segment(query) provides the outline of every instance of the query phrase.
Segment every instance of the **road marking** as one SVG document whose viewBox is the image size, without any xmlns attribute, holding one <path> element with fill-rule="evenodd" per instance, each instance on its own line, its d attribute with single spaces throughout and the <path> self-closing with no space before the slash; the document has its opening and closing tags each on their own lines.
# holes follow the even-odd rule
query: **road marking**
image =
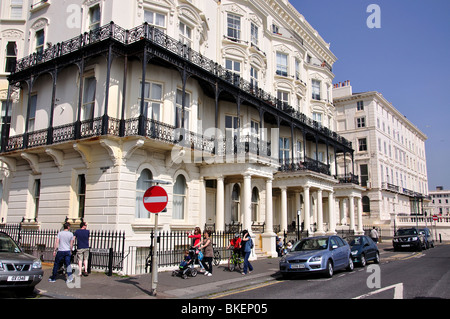
<svg viewBox="0 0 450 319">
<path fill-rule="evenodd" d="M 215 299 L 229 296 L 235 294 L 246 292 L 257 289 L 262 288 L 273 285 L 278 284 L 283 282 L 281 281 L 275 281 L 273 282 L 265 283 L 247 288 L 243 287 L 245 288 L 237 289 L 232 291 L 221 293 L 209 298 L 210 299 Z"/>
<path fill-rule="evenodd" d="M 367 294 L 362 295 L 358 297 L 352 298 L 355 299 L 362 299 L 379 293 L 392 289 L 394 289 L 394 298 L 392 299 L 403 299 L 403 283 L 398 283 L 400 284 L 397 284 L 380 289 L 373 291 Z"/>
</svg>

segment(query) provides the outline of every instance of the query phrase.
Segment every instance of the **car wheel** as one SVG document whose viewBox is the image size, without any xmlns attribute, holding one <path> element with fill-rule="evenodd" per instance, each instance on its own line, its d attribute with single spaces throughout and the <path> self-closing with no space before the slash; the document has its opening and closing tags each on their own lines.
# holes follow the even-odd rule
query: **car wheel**
<svg viewBox="0 0 450 319">
<path fill-rule="evenodd" d="M 326 277 L 331 278 L 333 276 L 334 272 L 333 264 L 332 264 L 331 260 L 328 260 L 326 267 Z"/>
<path fill-rule="evenodd" d="M 420 252 L 422 251 L 422 245 L 419 241 L 419 244 L 417 246 L 417 251 Z"/>
<path fill-rule="evenodd" d="M 361 267 L 365 267 L 367 262 L 364 254 L 362 254 L 361 257 L 360 263 Z"/>
<path fill-rule="evenodd" d="M 350 255 L 349 257 L 349 263 L 347 268 L 348 269 L 346 270 L 350 272 L 354 270 L 354 264 L 352 259 Z"/>
<path fill-rule="evenodd" d="M 377 264 L 381 263 L 380 262 L 380 255 L 378 251 L 377 250 L 374 262 Z"/>
</svg>

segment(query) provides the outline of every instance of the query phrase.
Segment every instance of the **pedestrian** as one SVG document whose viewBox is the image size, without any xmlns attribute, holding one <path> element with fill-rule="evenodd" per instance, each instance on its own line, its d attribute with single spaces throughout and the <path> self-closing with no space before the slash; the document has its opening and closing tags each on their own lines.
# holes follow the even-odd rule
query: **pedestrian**
<svg viewBox="0 0 450 319">
<path fill-rule="evenodd" d="M 214 255 L 213 247 L 211 239 L 211 232 L 209 229 L 204 232 L 204 239 L 199 248 L 204 250 L 203 255 L 204 253 L 203 262 L 204 260 L 205 274 L 207 276 L 212 276 L 212 270 L 213 270 L 212 266 L 212 262 Z"/>
<path fill-rule="evenodd" d="M 201 231 L 200 227 L 195 227 L 194 231 L 190 233 L 188 231 L 188 238 L 192 238 L 193 239 L 191 247 L 197 247 L 201 240 Z"/>
<path fill-rule="evenodd" d="M 248 230 L 244 230 L 243 232 L 243 236 L 242 240 L 244 249 L 243 248 L 244 254 L 244 266 L 243 270 L 242 275 L 247 275 L 247 269 L 249 274 L 253 271 L 253 267 L 249 261 L 249 259 L 253 246 L 253 242 Z"/>
<path fill-rule="evenodd" d="M 378 243 L 378 240 L 379 236 L 377 231 L 375 227 L 375 225 L 372 230 L 370 232 L 370 238 L 376 243 Z"/>
<path fill-rule="evenodd" d="M 71 253 L 73 248 L 74 240 L 74 236 L 70 229 L 70 223 L 66 222 L 63 226 L 63 230 L 58 233 L 54 248 L 53 255 L 55 258 L 52 275 L 49 279 L 49 282 L 55 282 L 58 270 L 60 266 L 61 261 L 65 261 L 64 262 L 68 276 L 66 283 L 69 283 L 73 281 L 73 278 L 71 264 Z"/>
<path fill-rule="evenodd" d="M 80 229 L 76 230 L 74 235 L 77 240 L 77 257 L 79 269 L 79 276 L 88 276 L 88 267 L 89 247 L 90 249 L 89 241 L 89 237 L 90 233 L 87 229 L 87 223 L 83 221 L 80 224 Z M 83 270 L 84 267 L 84 272 Z"/>
<path fill-rule="evenodd" d="M 238 233 L 236 233 L 233 239 L 230 240 L 230 245 L 226 248 L 229 249 L 232 247 L 233 247 L 233 253 L 240 257 L 244 254 L 241 254 L 241 241 L 240 234 Z"/>
</svg>

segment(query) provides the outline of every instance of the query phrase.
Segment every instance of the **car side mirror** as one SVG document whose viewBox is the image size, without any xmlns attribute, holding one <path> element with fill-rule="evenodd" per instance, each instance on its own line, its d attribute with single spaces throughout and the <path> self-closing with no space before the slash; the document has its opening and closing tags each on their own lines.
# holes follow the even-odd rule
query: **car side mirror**
<svg viewBox="0 0 450 319">
<path fill-rule="evenodd" d="M 331 249 L 332 247 L 332 250 L 339 248 L 338 247 L 337 245 L 332 245 Z"/>
</svg>

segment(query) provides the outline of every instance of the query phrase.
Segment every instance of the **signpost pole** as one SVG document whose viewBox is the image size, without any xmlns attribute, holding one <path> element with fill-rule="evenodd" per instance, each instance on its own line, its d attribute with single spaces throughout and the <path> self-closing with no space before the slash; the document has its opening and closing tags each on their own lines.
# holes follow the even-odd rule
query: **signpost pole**
<svg viewBox="0 0 450 319">
<path fill-rule="evenodd" d="M 154 238 L 153 237 L 152 266 L 152 287 L 151 292 L 152 296 L 156 296 L 156 292 L 158 280 L 158 263 L 157 250 L 156 248 L 158 240 L 159 233 L 158 228 L 158 220 L 159 214 L 157 213 L 156 212 L 155 217 Z"/>
</svg>

